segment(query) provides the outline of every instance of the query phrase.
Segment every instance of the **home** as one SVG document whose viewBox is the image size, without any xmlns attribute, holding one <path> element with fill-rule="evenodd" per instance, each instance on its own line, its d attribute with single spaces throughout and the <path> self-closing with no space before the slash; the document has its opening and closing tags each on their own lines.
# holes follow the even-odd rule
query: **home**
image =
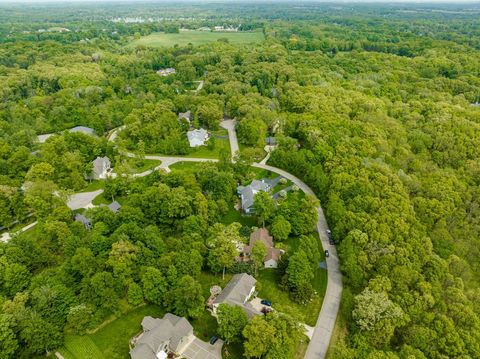
<svg viewBox="0 0 480 359">
<path fill-rule="evenodd" d="M 114 201 L 108 205 L 108 207 L 113 213 L 117 213 L 120 209 L 121 207 L 120 203 L 116 202 L 118 201 Z"/>
<path fill-rule="evenodd" d="M 219 305 L 225 303 L 241 307 L 249 317 L 262 314 L 261 312 L 254 308 L 252 304 L 249 301 L 253 296 L 255 292 L 256 279 L 252 276 L 246 273 L 242 273 L 240 274 L 235 274 L 227 285 L 213 301 L 212 308 L 213 313 L 215 316 Z"/>
<path fill-rule="evenodd" d="M 191 122 L 191 111 L 188 111 L 184 113 L 179 113 L 178 116 L 178 120 L 179 122 L 183 122 L 184 119 L 189 125 Z"/>
<path fill-rule="evenodd" d="M 95 131 L 91 128 L 83 126 L 76 126 L 68 130 L 69 132 L 74 133 L 82 133 L 88 135 L 94 136 L 95 135 Z"/>
<path fill-rule="evenodd" d="M 205 129 L 201 128 L 197 129 L 191 130 L 187 132 L 187 137 L 191 148 L 192 147 L 197 147 L 205 145 L 205 142 L 209 140 L 209 135 L 207 131 Z"/>
<path fill-rule="evenodd" d="M 270 137 L 266 137 L 266 145 L 269 146 L 275 146 L 277 143 L 277 141 L 275 137 L 269 136 Z"/>
<path fill-rule="evenodd" d="M 92 175 L 93 179 L 106 179 L 110 170 L 111 170 L 111 163 L 108 157 L 104 156 L 106 157 L 97 157 L 93 162 L 93 166 Z"/>
<path fill-rule="evenodd" d="M 254 207 L 253 209 L 255 193 L 256 194 L 261 191 L 268 192 L 271 188 L 270 184 L 264 179 L 260 180 L 254 179 L 250 185 L 246 186 L 241 186 L 237 187 L 237 193 L 241 200 L 241 207 L 244 213 L 249 214 L 254 213 Z"/>
<path fill-rule="evenodd" d="M 165 69 L 159 69 L 156 73 L 161 76 L 165 76 L 164 77 L 177 73 L 176 72 L 175 68 L 167 68 Z"/>
<path fill-rule="evenodd" d="M 273 247 L 273 237 L 271 236 L 266 228 L 260 228 L 251 233 L 250 238 L 249 245 L 244 246 L 242 253 L 244 260 L 249 260 L 254 245 L 258 240 L 264 244 L 267 251 L 264 260 L 264 264 L 265 268 L 277 268 L 280 258 L 284 251 Z"/>
<path fill-rule="evenodd" d="M 131 343 L 133 347 L 130 351 L 130 355 L 132 359 L 166 359 L 171 352 L 175 356 L 180 356 L 195 339 L 192 326 L 185 318 L 177 316 L 168 312 L 162 319 L 156 318 L 149 316 L 144 317 L 141 324 L 143 330 L 139 335 L 132 339 Z"/>
<path fill-rule="evenodd" d="M 90 219 L 81 214 L 77 213 L 74 217 L 74 221 L 82 223 L 87 230 L 91 230 L 93 226 Z"/>
</svg>

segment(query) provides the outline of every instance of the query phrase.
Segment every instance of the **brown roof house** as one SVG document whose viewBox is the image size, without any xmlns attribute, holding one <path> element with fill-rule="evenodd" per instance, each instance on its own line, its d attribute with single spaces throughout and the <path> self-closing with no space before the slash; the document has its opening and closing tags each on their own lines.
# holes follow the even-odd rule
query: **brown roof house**
<svg viewBox="0 0 480 359">
<path fill-rule="evenodd" d="M 264 264 L 265 268 L 277 268 L 280 258 L 284 251 L 280 249 L 274 248 L 273 241 L 273 237 L 271 236 L 266 228 L 260 228 L 251 233 L 249 245 L 246 245 L 243 250 L 244 261 L 250 257 L 255 242 L 259 241 L 263 242 L 267 250 L 267 253 L 264 259 Z"/>
<path fill-rule="evenodd" d="M 130 351 L 130 355 L 132 359 L 163 359 L 167 358 L 169 353 L 173 353 L 176 356 L 180 356 L 194 340 L 193 328 L 189 322 L 184 318 L 168 313 L 161 319 L 155 318 L 148 316 L 144 317 L 141 324 L 143 329 L 142 333 L 132 339 L 131 343 L 133 347 Z"/>
<path fill-rule="evenodd" d="M 227 285 L 214 300 L 212 306 L 213 315 L 216 315 L 216 310 L 220 304 L 225 303 L 241 307 L 250 318 L 256 315 L 261 315 L 262 313 L 255 309 L 249 301 L 254 295 L 255 291 L 256 279 L 252 276 L 246 273 L 239 274 L 235 274 Z"/>
</svg>

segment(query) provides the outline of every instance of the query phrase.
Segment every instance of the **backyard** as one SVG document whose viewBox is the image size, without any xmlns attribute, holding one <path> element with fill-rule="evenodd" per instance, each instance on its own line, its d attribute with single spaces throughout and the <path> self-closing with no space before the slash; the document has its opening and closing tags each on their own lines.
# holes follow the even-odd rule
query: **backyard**
<svg viewBox="0 0 480 359">
<path fill-rule="evenodd" d="M 214 32 L 191 30 L 184 30 L 177 33 L 153 33 L 149 35 L 141 37 L 131 42 L 128 46 L 133 47 L 140 45 L 155 47 L 171 47 L 176 45 L 183 46 L 187 45 L 190 43 L 194 45 L 201 45 L 221 39 L 227 39 L 229 43 L 235 44 L 258 43 L 264 40 L 264 36 L 262 32 Z"/>
</svg>

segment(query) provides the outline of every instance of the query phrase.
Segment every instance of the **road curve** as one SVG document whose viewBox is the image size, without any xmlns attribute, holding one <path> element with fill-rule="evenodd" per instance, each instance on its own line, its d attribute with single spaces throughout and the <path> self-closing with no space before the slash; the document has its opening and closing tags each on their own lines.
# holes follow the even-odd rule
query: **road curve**
<svg viewBox="0 0 480 359">
<path fill-rule="evenodd" d="M 340 305 L 342 289 L 342 276 L 340 270 L 339 260 L 335 246 L 330 245 L 326 232 L 329 228 L 322 209 L 320 205 L 317 209 L 318 215 L 317 229 L 321 242 L 323 248 L 329 250 L 330 256 L 326 258 L 327 266 L 327 286 L 322 306 L 317 321 L 312 338 L 309 343 L 304 359 L 321 359 L 325 358 L 334 329 L 337 315 Z M 252 166 L 274 172 L 290 180 L 308 195 L 316 196 L 309 186 L 299 179 L 291 174 L 281 169 L 261 163 L 254 163 Z"/>
</svg>

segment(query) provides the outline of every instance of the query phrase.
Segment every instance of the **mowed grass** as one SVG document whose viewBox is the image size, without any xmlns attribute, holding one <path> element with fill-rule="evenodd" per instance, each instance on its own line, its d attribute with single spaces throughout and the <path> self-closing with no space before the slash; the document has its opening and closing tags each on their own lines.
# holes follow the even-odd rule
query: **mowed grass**
<svg viewBox="0 0 480 359">
<path fill-rule="evenodd" d="M 264 40 L 264 36 L 263 33 L 258 31 L 254 32 L 208 32 L 202 31 L 190 30 L 188 31 L 182 31 L 178 34 L 166 33 L 153 33 L 133 41 L 127 46 L 131 47 L 135 47 L 140 45 L 152 47 L 171 47 L 176 45 L 183 46 L 187 45 L 190 43 L 194 45 L 201 45 L 219 40 L 220 39 L 227 39 L 229 43 L 236 44 L 258 43 Z"/>
<path fill-rule="evenodd" d="M 65 345 L 58 351 L 67 359 L 82 359 L 86 358 L 93 359 L 129 359 L 129 343 L 130 339 L 141 331 L 141 322 L 144 316 L 162 317 L 165 314 L 163 309 L 154 305 L 146 305 L 134 309 L 108 324 L 93 333 L 82 336 L 72 335 L 67 335 L 65 339 Z"/>
</svg>

